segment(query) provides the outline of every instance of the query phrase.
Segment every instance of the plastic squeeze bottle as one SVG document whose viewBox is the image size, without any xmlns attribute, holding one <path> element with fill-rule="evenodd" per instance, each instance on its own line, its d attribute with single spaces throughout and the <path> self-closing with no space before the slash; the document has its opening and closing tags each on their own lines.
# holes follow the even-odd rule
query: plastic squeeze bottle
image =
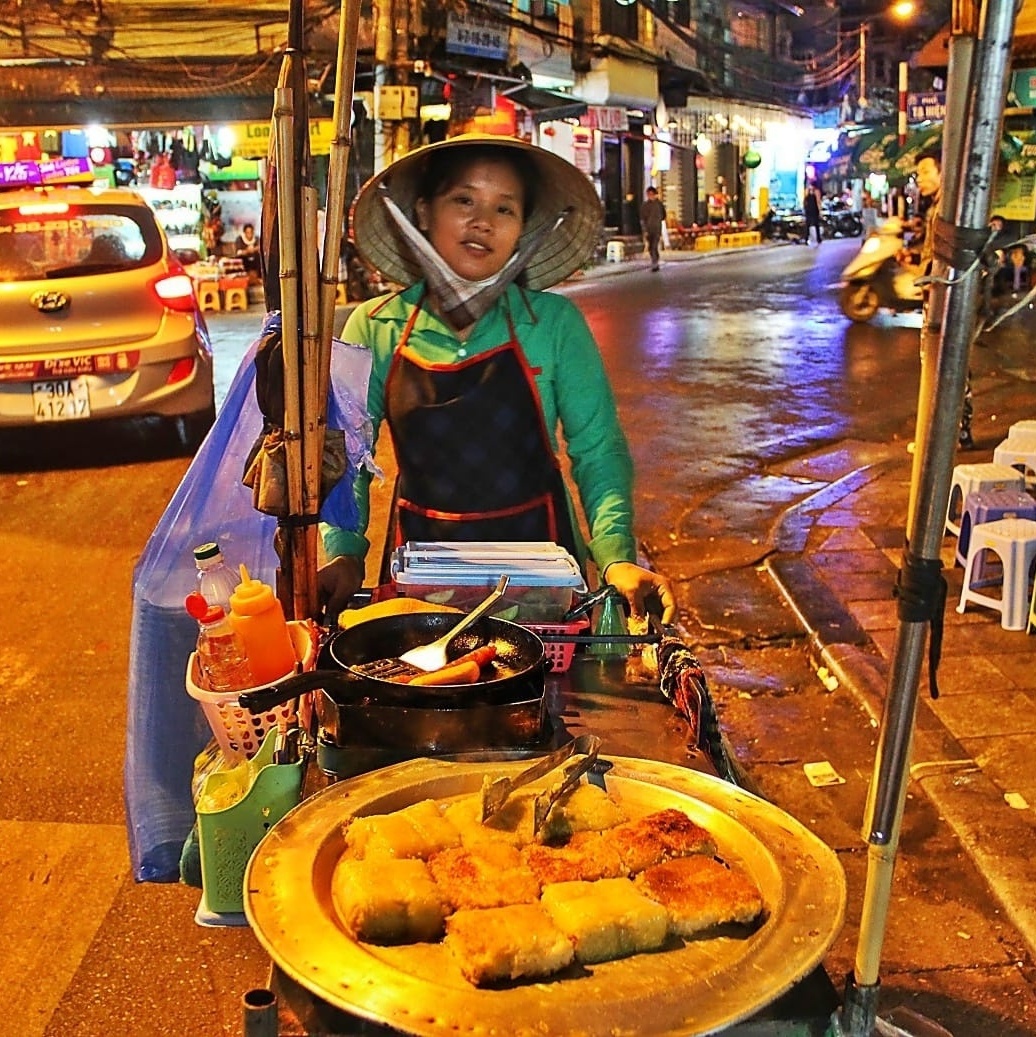
<svg viewBox="0 0 1036 1037">
<path fill-rule="evenodd" d="M 253 677 L 257 685 L 274 683 L 294 671 L 296 660 L 293 644 L 282 606 L 271 587 L 260 580 L 251 578 L 246 567 L 243 563 L 240 567 L 241 579 L 230 599 L 231 609 L 229 620 L 243 640 Z"/>
<path fill-rule="evenodd" d="M 205 599 L 209 605 L 221 605 L 226 613 L 230 612 L 230 597 L 236 588 L 239 576 L 226 563 L 218 543 L 211 542 L 194 547 L 193 553 L 197 569 L 197 590 Z"/>
<path fill-rule="evenodd" d="M 205 685 L 209 691 L 218 692 L 238 691 L 252 687 L 254 683 L 243 641 L 229 622 L 222 606 L 209 606 L 199 592 L 193 592 L 185 599 L 185 606 L 189 614 L 198 621 L 197 657 Z"/>
</svg>

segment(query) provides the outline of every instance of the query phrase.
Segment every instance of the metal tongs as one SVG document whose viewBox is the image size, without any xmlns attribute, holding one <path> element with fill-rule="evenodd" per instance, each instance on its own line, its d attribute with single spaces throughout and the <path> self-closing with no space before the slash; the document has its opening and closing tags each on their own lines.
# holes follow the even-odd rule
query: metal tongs
<svg viewBox="0 0 1036 1037">
<path fill-rule="evenodd" d="M 513 778 L 501 777 L 491 781 L 487 775 L 483 780 L 481 792 L 481 822 L 485 821 L 502 808 L 516 789 L 542 777 L 561 766 L 578 754 L 581 758 L 565 769 L 563 779 L 549 790 L 536 797 L 534 830 L 539 831 L 554 803 L 566 792 L 577 784 L 582 775 L 591 769 L 596 762 L 601 742 L 600 738 L 591 734 L 582 734 L 557 750 L 543 757 Z"/>
</svg>

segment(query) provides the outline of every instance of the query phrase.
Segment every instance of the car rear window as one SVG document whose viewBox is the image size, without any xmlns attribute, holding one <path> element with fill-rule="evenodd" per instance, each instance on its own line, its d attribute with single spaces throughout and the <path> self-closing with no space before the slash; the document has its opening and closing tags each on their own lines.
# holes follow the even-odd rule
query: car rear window
<svg viewBox="0 0 1036 1037">
<path fill-rule="evenodd" d="M 87 276 L 148 266 L 158 260 L 162 251 L 161 234 L 149 211 L 138 207 L 102 207 L 85 204 L 40 203 L 19 207 L 0 208 L 0 281 L 22 281 Z"/>
</svg>

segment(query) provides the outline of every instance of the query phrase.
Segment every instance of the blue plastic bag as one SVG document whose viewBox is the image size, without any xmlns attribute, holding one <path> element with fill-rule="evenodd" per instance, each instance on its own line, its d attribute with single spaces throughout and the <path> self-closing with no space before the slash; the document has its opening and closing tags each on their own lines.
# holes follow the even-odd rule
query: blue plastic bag
<svg viewBox="0 0 1036 1037">
<path fill-rule="evenodd" d="M 243 562 L 251 575 L 274 585 L 278 560 L 273 544 L 277 520 L 253 509 L 251 491 L 240 482 L 246 459 L 263 426 L 255 395 L 255 343 L 245 355 L 214 424 L 153 531 L 134 570 L 130 641 L 124 793 L 133 874 L 138 881 L 177 881 L 181 850 L 196 818 L 190 790 L 194 759 L 212 735 L 199 705 L 185 690 L 186 664 L 197 638 L 197 624 L 185 612 L 184 599 L 196 583 L 193 546 L 217 540 L 232 568 Z M 337 518 L 349 518 L 352 477 L 360 465 L 371 465 L 371 427 L 365 408 L 371 353 L 365 348 L 335 341 L 332 350 L 327 427 L 345 429 L 349 470 L 336 489 Z"/>
</svg>

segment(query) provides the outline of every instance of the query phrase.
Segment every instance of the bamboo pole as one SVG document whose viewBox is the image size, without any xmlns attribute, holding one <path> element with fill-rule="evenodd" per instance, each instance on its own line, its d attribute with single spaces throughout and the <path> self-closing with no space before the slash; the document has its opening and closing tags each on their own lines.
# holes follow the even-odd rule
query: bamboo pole
<svg viewBox="0 0 1036 1037">
<path fill-rule="evenodd" d="M 278 86 L 274 96 L 274 115 L 276 140 L 279 270 L 282 328 L 282 349 L 284 373 L 284 436 L 289 517 L 303 515 L 303 468 L 300 401 L 299 338 L 297 201 L 298 197 L 296 161 L 294 141 L 294 101 L 292 89 Z M 288 531 L 288 552 L 290 557 L 293 618 L 307 618 L 304 588 L 308 562 L 305 552 L 304 528 L 293 524 Z"/>
<path fill-rule="evenodd" d="M 305 185 L 301 190 L 302 216 L 301 226 L 302 322 L 301 361 L 302 515 L 307 519 L 299 532 L 305 543 L 306 568 L 303 573 L 295 572 L 296 619 L 316 617 L 319 607 L 316 577 L 317 535 L 316 517 L 319 513 L 326 405 L 326 392 L 322 397 L 319 331 L 319 299 L 317 275 L 318 202 L 316 189 Z"/>
<path fill-rule="evenodd" d="M 326 401 L 341 245 L 346 214 L 347 174 L 360 16 L 360 0 L 344 0 L 341 7 L 333 116 L 334 132 L 330 150 L 319 307 L 320 319 L 320 368 L 321 380 L 319 398 L 326 407 Z"/>
</svg>

